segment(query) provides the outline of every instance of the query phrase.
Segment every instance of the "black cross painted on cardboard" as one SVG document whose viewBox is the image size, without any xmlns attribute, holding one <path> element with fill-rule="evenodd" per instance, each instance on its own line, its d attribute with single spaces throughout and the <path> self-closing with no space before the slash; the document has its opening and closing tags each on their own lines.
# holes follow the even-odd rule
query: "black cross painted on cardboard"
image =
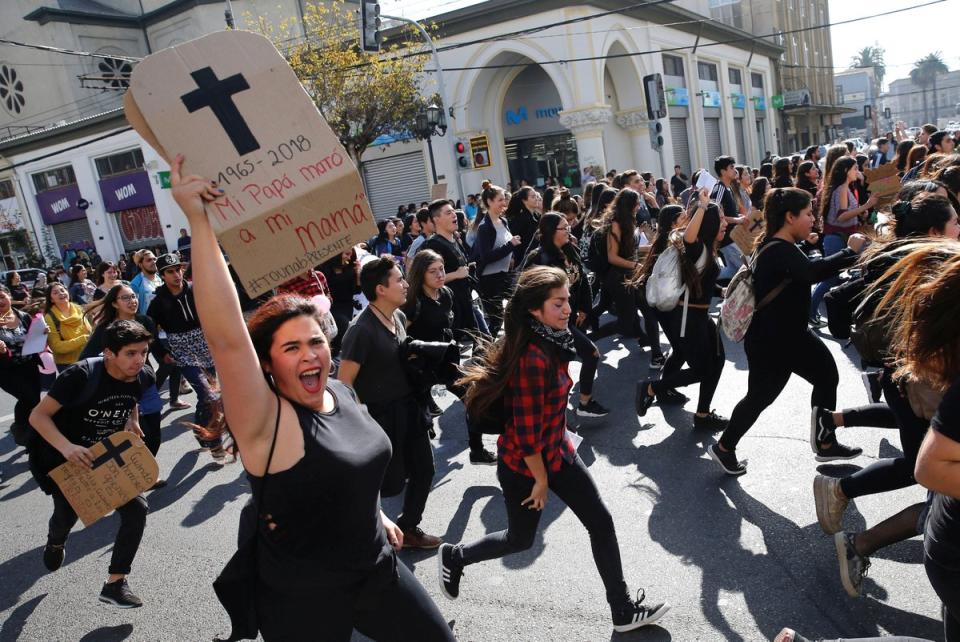
<svg viewBox="0 0 960 642">
<path fill-rule="evenodd" d="M 98 457 L 93 461 L 93 468 L 95 469 L 113 459 L 118 467 L 123 467 L 125 463 L 122 458 L 121 454 L 132 447 L 131 441 L 125 441 L 118 446 L 113 444 L 110 440 L 106 440 L 103 442 L 106 452 Z"/>
<path fill-rule="evenodd" d="M 756 218 L 752 223 L 749 230 L 751 233 L 763 226 L 763 218 Z"/>
<path fill-rule="evenodd" d="M 250 89 L 249 84 L 241 73 L 219 80 L 212 68 L 206 67 L 192 72 L 191 76 L 199 87 L 183 95 L 181 99 L 190 113 L 206 108 L 211 109 L 230 139 L 238 154 L 242 156 L 260 148 L 259 144 L 233 100 L 232 95 Z"/>
</svg>

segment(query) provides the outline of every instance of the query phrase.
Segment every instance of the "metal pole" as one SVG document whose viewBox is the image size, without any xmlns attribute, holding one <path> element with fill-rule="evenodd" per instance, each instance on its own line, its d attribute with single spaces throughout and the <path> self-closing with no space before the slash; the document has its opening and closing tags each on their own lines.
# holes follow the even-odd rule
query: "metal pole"
<svg viewBox="0 0 960 642">
<path fill-rule="evenodd" d="M 226 6 L 224 14 L 227 29 L 233 30 L 235 27 L 234 19 L 232 9 L 232 5 L 230 0 L 226 0 Z"/>
<path fill-rule="evenodd" d="M 426 138 L 428 145 L 429 157 L 433 181 L 434 185 L 438 183 L 438 179 L 435 164 L 434 154 L 432 144 L 432 136 Z"/>
<path fill-rule="evenodd" d="M 384 19 L 399 21 L 416 27 L 427 43 L 431 50 L 437 71 L 439 90 L 444 109 L 452 120 L 453 118 L 453 111 L 447 95 L 442 68 L 437 50 L 431 37 L 419 22 L 398 16 L 382 15 Z M 461 176 L 456 158 L 455 151 L 452 146 L 447 145 L 450 165 L 454 174 L 456 194 L 461 203 L 466 203 Z M 433 182 L 437 182 L 436 175 Z"/>
</svg>

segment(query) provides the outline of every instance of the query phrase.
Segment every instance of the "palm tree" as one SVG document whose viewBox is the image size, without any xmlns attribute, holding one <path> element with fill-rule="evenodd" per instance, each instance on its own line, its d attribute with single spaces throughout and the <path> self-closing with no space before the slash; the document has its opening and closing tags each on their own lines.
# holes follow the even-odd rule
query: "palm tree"
<svg viewBox="0 0 960 642">
<path fill-rule="evenodd" d="M 852 57 L 851 62 L 851 68 L 873 67 L 877 85 L 881 85 L 885 74 L 885 67 L 884 58 L 885 50 L 876 44 L 873 46 L 867 46 L 863 48 Z"/>
<path fill-rule="evenodd" d="M 916 62 L 914 67 L 910 72 L 910 78 L 913 83 L 921 88 L 924 107 L 924 114 L 926 122 L 931 122 L 928 111 L 927 87 L 931 87 L 934 94 L 934 112 L 932 122 L 936 122 L 938 115 L 936 96 L 936 79 L 939 74 L 946 74 L 949 70 L 942 58 L 942 53 L 938 51 L 926 56 Z"/>
</svg>

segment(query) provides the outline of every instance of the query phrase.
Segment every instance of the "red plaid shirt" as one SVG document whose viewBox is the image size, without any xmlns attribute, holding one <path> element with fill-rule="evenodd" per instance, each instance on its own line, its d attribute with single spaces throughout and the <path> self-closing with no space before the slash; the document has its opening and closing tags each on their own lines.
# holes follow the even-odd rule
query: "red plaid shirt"
<svg viewBox="0 0 960 642">
<path fill-rule="evenodd" d="M 289 294 L 295 294 L 310 300 L 313 296 L 322 295 L 332 299 L 328 285 L 324 274 L 312 269 L 307 272 L 298 276 L 283 284 L 277 288 L 278 293 Z"/>
<path fill-rule="evenodd" d="M 499 454 L 504 463 L 514 471 L 529 477 L 533 476 L 523 458 L 542 452 L 548 473 L 559 471 L 563 458 L 570 462 L 574 460 L 576 453 L 572 444 L 566 436 L 566 410 L 569 392 L 572 386 L 566 362 L 557 360 L 550 364 L 551 358 L 536 343 L 531 343 L 522 357 L 506 391 L 505 401 L 508 412 L 505 430 L 498 440 Z M 548 380 L 551 369 L 556 375 Z"/>
</svg>

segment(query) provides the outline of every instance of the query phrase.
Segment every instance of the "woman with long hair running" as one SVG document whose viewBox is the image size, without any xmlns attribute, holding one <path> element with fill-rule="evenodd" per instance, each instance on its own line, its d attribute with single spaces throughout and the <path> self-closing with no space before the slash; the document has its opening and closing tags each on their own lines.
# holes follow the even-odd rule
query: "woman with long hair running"
<svg viewBox="0 0 960 642">
<path fill-rule="evenodd" d="M 842 250 L 847 245 L 847 240 L 858 228 L 860 216 L 866 214 L 877 201 L 876 197 L 871 195 L 862 206 L 858 204 L 858 199 L 851 190 L 851 184 L 860 178 L 856 160 L 849 157 L 842 157 L 835 162 L 828 180 L 821 194 L 820 205 L 820 216 L 823 226 L 823 255 L 828 257 Z M 838 283 L 837 277 L 822 280 L 813 291 L 809 312 L 810 326 L 821 327 L 825 324 L 820 317 L 819 312 L 820 305 L 827 292 Z"/>
<path fill-rule="evenodd" d="M 764 410 L 775 402 L 793 373 L 813 384 L 811 407 L 834 408 L 839 377 L 836 364 L 827 347 L 807 326 L 806 312 L 809 308 L 811 284 L 833 276 L 856 261 L 856 254 L 864 248 L 867 239 L 859 234 L 852 234 L 847 241 L 849 247 L 828 257 L 811 260 L 795 245 L 811 236 L 814 220 L 809 192 L 795 188 L 775 188 L 767 198 L 764 207 L 765 228 L 753 260 L 753 281 L 755 297 L 758 305 L 746 334 L 744 346 L 749 370 L 747 394 L 734 409 L 727 426 L 717 443 L 708 448 L 711 456 L 728 475 L 741 475 L 747 472 L 746 466 L 737 459 L 736 446 Z M 836 442 L 835 434 L 816 441 L 817 461 L 852 459 L 861 453 L 860 448 L 850 448 Z"/>
<path fill-rule="evenodd" d="M 549 488 L 572 510 L 589 532 L 594 560 L 602 580 L 616 631 L 632 630 L 658 621 L 670 608 L 665 604 L 643 605 L 643 591 L 638 600 L 632 601 L 624 578 L 615 526 L 593 479 L 577 452 L 566 426 L 566 405 L 571 384 L 567 364 L 575 355 L 569 324 L 571 309 L 567 275 L 559 268 L 536 266 L 522 273 L 505 312 L 505 332 L 476 365 L 469 367 L 462 382 L 469 387 L 465 400 L 468 412 L 476 418 L 498 413 L 492 405 L 503 404 L 504 431 L 498 441 L 498 476 L 507 510 L 508 528 L 463 545 L 441 544 L 438 556 L 441 590 L 447 598 L 458 599 L 464 566 L 529 549 L 533 545 Z"/>
<path fill-rule="evenodd" d="M 596 346 L 583 331 L 592 302 L 592 291 L 587 273 L 571 240 L 571 230 L 569 220 L 555 212 L 547 212 L 540 218 L 539 231 L 540 246 L 531 251 L 524 260 L 521 270 L 526 270 L 536 266 L 551 266 L 563 270 L 567 275 L 571 287 L 569 328 L 574 340 L 574 348 L 582 364 L 579 383 L 579 401 L 577 405 L 577 416 L 592 417 L 604 417 L 610 411 L 593 398 L 593 386 L 600 355 Z"/>
<path fill-rule="evenodd" d="M 675 388 L 699 382 L 700 390 L 697 408 L 693 421 L 693 428 L 714 431 L 725 429 L 728 420 L 716 414 L 710 407 L 725 363 L 725 354 L 718 328 L 708 313 L 711 299 L 715 294 L 717 278 L 720 272 L 717 260 L 718 243 L 722 241 L 727 224 L 716 203 L 710 202 L 707 190 L 702 189 L 693 216 L 682 235 L 678 233 L 668 241 L 676 248 L 680 258 L 681 276 L 690 296 L 687 305 L 682 300 L 672 311 L 659 313 L 665 331 L 674 349 L 690 367 L 686 369 L 667 373 L 659 380 L 644 379 L 637 383 L 636 410 L 643 417 L 656 398 Z M 652 271 L 652 262 L 646 272 L 642 267 L 640 281 L 644 281 Z"/>
<path fill-rule="evenodd" d="M 396 553 L 402 546 L 402 531 L 380 511 L 379 489 L 392 453 L 388 436 L 361 406 L 352 390 L 329 376 L 331 359 L 314 304 L 292 294 L 274 297 L 260 307 L 245 327 L 237 294 L 204 206 L 224 194 L 210 180 L 194 175 L 181 178 L 182 155 L 171 164 L 172 194 L 190 222 L 197 309 L 218 371 L 226 420 L 236 441 L 255 496 L 241 514 L 241 542 L 255 541 L 255 568 L 228 567 L 228 571 L 254 574 L 257 591 L 249 598 L 248 588 L 239 586 L 226 605 L 236 630 L 254 638 L 259 630 L 265 641 L 314 639 L 320 630 L 325 640 L 348 641 L 354 629 L 376 640 L 454 641 L 454 637 L 439 610 Z M 240 566 L 246 558 L 241 555 L 231 561 Z"/>
</svg>

